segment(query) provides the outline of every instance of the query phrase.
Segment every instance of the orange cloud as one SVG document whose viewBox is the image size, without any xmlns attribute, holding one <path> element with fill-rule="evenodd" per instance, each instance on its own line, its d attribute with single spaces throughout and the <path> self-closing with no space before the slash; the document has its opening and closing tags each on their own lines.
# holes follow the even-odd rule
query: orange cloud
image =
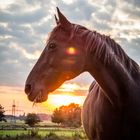
<svg viewBox="0 0 140 140">
<path fill-rule="evenodd" d="M 89 87 L 87 86 L 82 86 L 78 84 L 74 83 L 66 83 L 62 85 L 62 86 L 52 93 L 53 94 L 71 94 L 77 96 L 85 96 L 87 92 Z"/>
</svg>

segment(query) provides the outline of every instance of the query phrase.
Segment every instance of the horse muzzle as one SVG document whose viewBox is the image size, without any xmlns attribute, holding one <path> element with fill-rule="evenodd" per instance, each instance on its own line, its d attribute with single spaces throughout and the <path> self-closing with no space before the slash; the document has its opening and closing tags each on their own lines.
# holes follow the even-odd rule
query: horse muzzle
<svg viewBox="0 0 140 140">
<path fill-rule="evenodd" d="M 25 87 L 25 92 L 27 95 L 29 100 L 35 103 L 40 103 L 46 101 L 48 98 L 48 92 L 45 92 L 42 90 L 35 91 L 31 85 L 29 84 L 28 83 Z"/>
</svg>

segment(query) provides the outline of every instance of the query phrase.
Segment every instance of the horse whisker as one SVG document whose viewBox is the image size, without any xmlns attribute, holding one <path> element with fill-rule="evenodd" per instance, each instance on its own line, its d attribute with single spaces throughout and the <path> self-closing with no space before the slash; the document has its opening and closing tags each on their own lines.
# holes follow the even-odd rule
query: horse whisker
<svg viewBox="0 0 140 140">
<path fill-rule="evenodd" d="M 42 92 L 40 91 L 35 98 L 33 102 L 33 105 L 31 106 L 35 106 L 37 102 L 37 99 L 39 101 L 40 100 L 42 96 Z"/>
<path fill-rule="evenodd" d="M 36 96 L 35 99 L 34 99 L 32 107 L 34 107 L 36 104 Z"/>
<path fill-rule="evenodd" d="M 34 101 L 32 107 L 34 107 L 36 103 Z"/>
<path fill-rule="evenodd" d="M 37 105 L 36 104 L 37 98 L 38 100 L 38 95 L 37 95 L 34 100 L 33 103 L 32 107 L 33 106 Z"/>
</svg>

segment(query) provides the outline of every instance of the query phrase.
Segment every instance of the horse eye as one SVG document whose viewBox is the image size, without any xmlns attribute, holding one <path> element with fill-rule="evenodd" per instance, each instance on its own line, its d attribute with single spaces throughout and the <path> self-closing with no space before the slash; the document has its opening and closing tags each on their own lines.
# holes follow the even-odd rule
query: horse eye
<svg viewBox="0 0 140 140">
<path fill-rule="evenodd" d="M 52 43 L 50 45 L 49 43 L 48 49 L 51 50 L 56 48 L 56 44 Z"/>
</svg>

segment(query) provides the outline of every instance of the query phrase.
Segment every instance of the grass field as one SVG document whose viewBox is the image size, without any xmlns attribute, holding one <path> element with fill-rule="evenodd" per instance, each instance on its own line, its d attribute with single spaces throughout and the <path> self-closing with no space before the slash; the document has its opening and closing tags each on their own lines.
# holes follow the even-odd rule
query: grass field
<svg viewBox="0 0 140 140">
<path fill-rule="evenodd" d="M 42 125 L 35 127 L 37 128 L 31 128 L 21 122 L 19 122 L 14 125 L 10 123 L 2 123 L 0 124 L 0 128 L 1 128 L 5 128 L 3 130 L 1 129 L 0 132 L 0 140 L 87 140 L 85 133 L 83 130 L 83 128 L 66 128 L 58 127 L 53 124 L 49 123 L 41 124 Z M 24 129 L 23 129 L 25 126 L 26 130 Z M 24 127 L 22 127 L 23 125 Z"/>
<path fill-rule="evenodd" d="M 49 134 L 50 132 L 53 133 L 54 133 L 59 136 L 65 136 L 72 137 L 75 133 L 76 135 L 76 133 L 81 135 L 83 136 L 85 135 L 82 129 L 67 129 L 69 128 L 62 129 L 58 129 L 52 128 L 54 129 L 47 129 L 47 128 L 43 130 L 41 129 L 33 129 L 33 131 L 37 131 L 38 134 L 44 137 L 45 136 Z M 32 130 L 0 130 L 0 136 L 4 136 L 8 135 L 14 137 L 17 135 L 20 135 L 25 134 L 25 135 L 29 134 Z"/>
<path fill-rule="evenodd" d="M 34 138 L 39 138 L 36 140 L 42 140 L 42 139 L 47 137 L 51 134 L 52 135 L 53 133 L 53 138 L 55 135 L 55 137 L 57 136 L 58 138 L 55 138 L 55 140 L 63 138 L 63 139 L 76 140 L 87 140 L 85 134 L 82 129 L 76 129 L 78 130 L 72 129 L 46 129 L 42 130 L 38 129 L 32 129 L 28 130 L 0 130 L 0 140 L 4 140 L 8 138 L 10 140 L 10 138 L 16 140 L 18 135 L 19 139 L 21 135 L 22 138 L 24 136 L 25 138 L 25 136 L 29 138 L 29 136 L 31 140 Z M 46 138 L 45 140 L 47 140 Z"/>
</svg>

